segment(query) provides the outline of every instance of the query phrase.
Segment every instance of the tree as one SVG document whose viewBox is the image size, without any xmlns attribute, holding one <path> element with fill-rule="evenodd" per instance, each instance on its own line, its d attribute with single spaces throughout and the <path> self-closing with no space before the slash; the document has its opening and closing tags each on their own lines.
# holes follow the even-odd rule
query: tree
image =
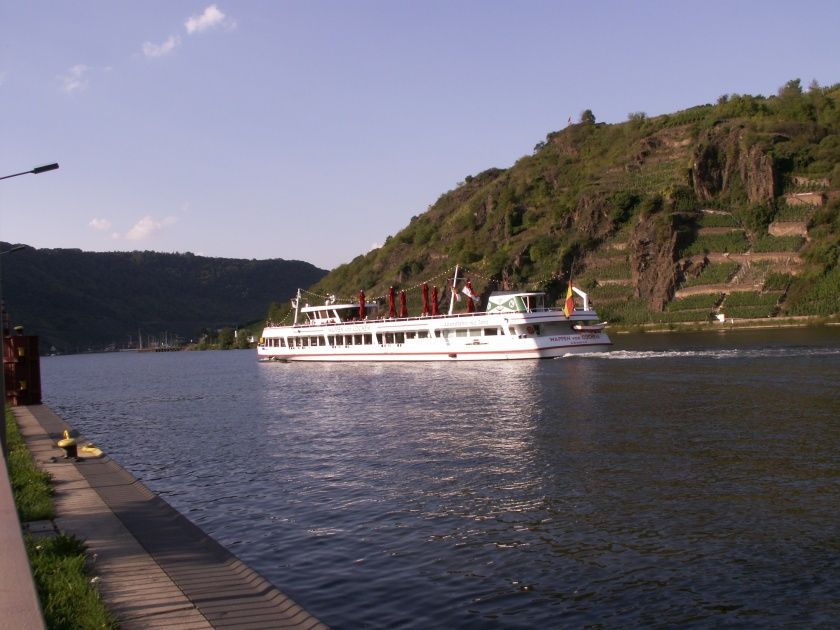
<svg viewBox="0 0 840 630">
<path fill-rule="evenodd" d="M 219 347 L 224 349 L 231 348 L 234 343 L 234 333 L 233 329 L 229 327 L 225 327 L 220 330 L 218 336 L 218 341 Z"/>
<path fill-rule="evenodd" d="M 589 108 L 581 113 L 580 120 L 580 124 L 591 125 L 595 125 L 596 119 L 593 113 Z"/>
</svg>

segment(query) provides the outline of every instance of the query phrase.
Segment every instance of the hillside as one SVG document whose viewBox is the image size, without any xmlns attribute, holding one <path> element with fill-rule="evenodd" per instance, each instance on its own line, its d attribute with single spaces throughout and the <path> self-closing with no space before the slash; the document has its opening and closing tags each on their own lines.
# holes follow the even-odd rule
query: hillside
<svg viewBox="0 0 840 630">
<path fill-rule="evenodd" d="M 191 254 L 166 254 L 147 251 L 96 253 L 72 249 L 37 249 L 27 247 L 2 257 L 2 290 L 11 325 L 24 324 L 26 332 L 40 335 L 42 348 L 69 352 L 137 345 L 139 333 L 147 340 L 179 337 L 187 340 L 198 338 L 203 331 L 246 324 L 263 318 L 267 304 L 274 300 L 291 298 L 298 286 L 307 286 L 319 280 L 326 272 L 306 262 L 281 260 L 244 260 L 202 257 Z M 6 251 L 13 246 L 2 242 L 0 250 Z"/>
<path fill-rule="evenodd" d="M 774 97 L 727 95 L 710 104 L 654 118 L 637 111 L 621 124 L 599 124 L 590 110 L 583 113 L 579 122 L 550 133 L 510 169 L 491 169 L 466 178 L 379 248 L 336 269 L 310 288 L 310 302 L 332 293 L 350 300 L 363 288 L 369 296 L 385 296 L 389 286 L 408 290 L 411 313 L 418 312 L 419 284 L 425 280 L 443 287 L 455 263 L 466 267 L 474 286 L 486 294 L 494 288 L 528 287 L 544 289 L 557 298 L 571 274 L 577 284 L 589 291 L 601 315 L 615 324 L 627 326 L 681 322 L 710 322 L 720 312 L 730 319 L 840 314 L 840 86 L 802 88 L 798 79 L 785 84 Z M 275 307 L 269 317 L 279 321 L 285 314 Z"/>
</svg>

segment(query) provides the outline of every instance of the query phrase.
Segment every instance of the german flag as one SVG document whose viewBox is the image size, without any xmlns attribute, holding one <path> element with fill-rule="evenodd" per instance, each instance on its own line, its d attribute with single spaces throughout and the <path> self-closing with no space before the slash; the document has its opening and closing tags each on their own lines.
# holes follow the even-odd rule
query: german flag
<svg viewBox="0 0 840 630">
<path fill-rule="evenodd" d="M 569 318 L 575 309 L 575 305 L 573 295 L 573 287 L 571 278 L 570 278 L 564 306 L 563 310 L 566 317 Z"/>
</svg>

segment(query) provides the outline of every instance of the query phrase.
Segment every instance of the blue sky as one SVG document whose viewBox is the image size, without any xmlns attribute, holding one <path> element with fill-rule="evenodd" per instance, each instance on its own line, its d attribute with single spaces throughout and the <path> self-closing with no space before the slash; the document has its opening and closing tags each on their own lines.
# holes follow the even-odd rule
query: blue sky
<svg viewBox="0 0 840 630">
<path fill-rule="evenodd" d="M 0 240 L 42 247 L 78 248 L 91 251 L 150 250 L 238 258 L 296 258 L 330 269 L 380 244 L 467 176 L 492 167 L 509 167 L 550 133 L 591 108 L 599 122 L 623 122 L 631 111 L 657 115 L 712 101 L 726 93 L 772 94 L 791 78 L 828 85 L 840 82 L 840 3 L 828 0 L 792 2 L 554 1 L 231 1 L 147 0 L 143 2 L 0 0 L 0 176 L 59 161 L 59 171 L 0 181 Z"/>
</svg>

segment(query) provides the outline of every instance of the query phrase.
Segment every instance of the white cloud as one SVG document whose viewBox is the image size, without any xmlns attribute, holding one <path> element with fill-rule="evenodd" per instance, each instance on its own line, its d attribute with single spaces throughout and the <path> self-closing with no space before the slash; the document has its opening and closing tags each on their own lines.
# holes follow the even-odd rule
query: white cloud
<svg viewBox="0 0 840 630">
<path fill-rule="evenodd" d="M 177 217 L 168 216 L 159 221 L 148 215 L 138 221 L 128 232 L 124 237 L 128 240 L 142 240 L 147 238 L 169 226 L 177 222 Z"/>
<path fill-rule="evenodd" d="M 157 58 L 165 56 L 171 53 L 181 42 L 180 36 L 174 35 L 168 38 L 164 43 L 158 45 L 150 42 L 145 42 L 142 46 L 143 53 L 148 58 Z"/>
<path fill-rule="evenodd" d="M 70 93 L 77 91 L 84 90 L 88 85 L 88 80 L 86 76 L 89 69 L 85 64 L 77 64 L 69 69 L 66 74 L 60 77 L 65 92 Z"/>
<path fill-rule="evenodd" d="M 235 24 L 230 19 L 213 4 L 207 7 L 202 14 L 189 17 L 184 24 L 188 34 L 199 33 L 223 25 L 231 29 Z"/>
<path fill-rule="evenodd" d="M 108 220 L 103 218 L 95 218 L 90 221 L 88 225 L 94 229 L 102 231 L 107 230 L 111 227 L 112 223 Z"/>
</svg>

